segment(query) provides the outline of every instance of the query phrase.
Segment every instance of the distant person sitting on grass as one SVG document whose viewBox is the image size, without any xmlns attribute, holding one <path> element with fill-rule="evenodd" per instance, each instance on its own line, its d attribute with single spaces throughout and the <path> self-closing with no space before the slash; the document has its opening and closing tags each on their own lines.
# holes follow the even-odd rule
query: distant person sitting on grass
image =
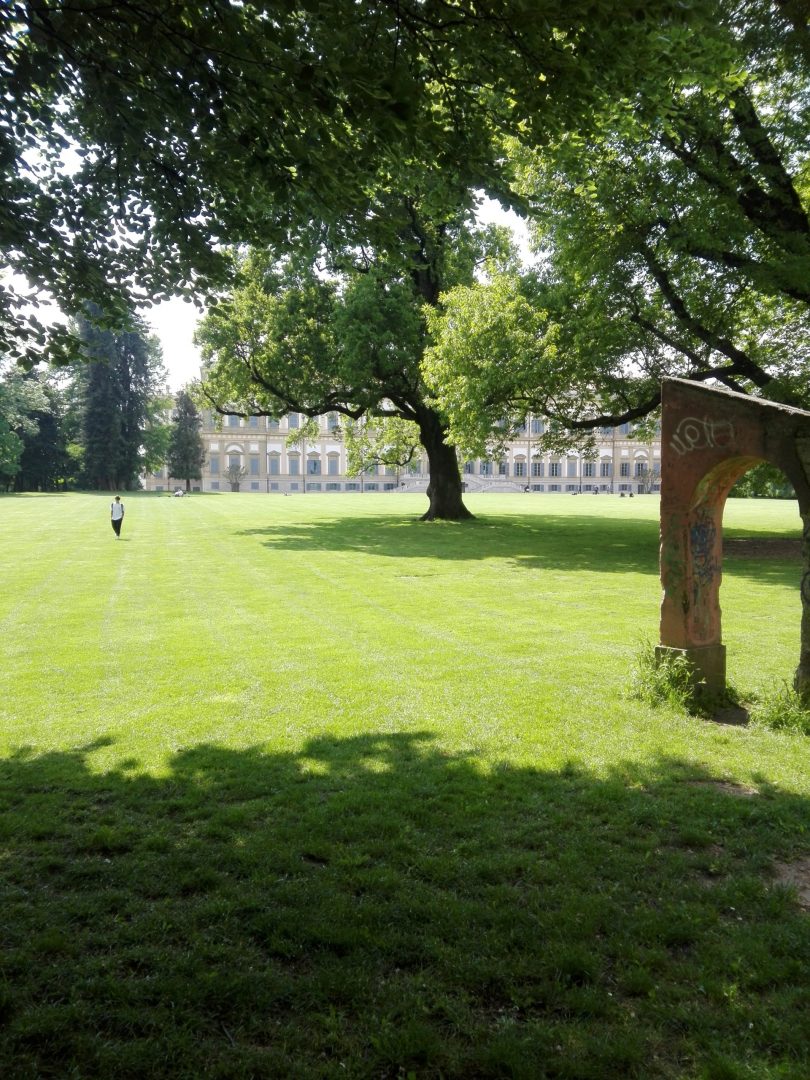
<svg viewBox="0 0 810 1080">
<path fill-rule="evenodd" d="M 125 511 L 124 505 L 121 501 L 120 496 L 116 495 L 114 500 L 111 504 L 111 524 L 117 538 L 120 538 L 120 533 Z"/>
</svg>

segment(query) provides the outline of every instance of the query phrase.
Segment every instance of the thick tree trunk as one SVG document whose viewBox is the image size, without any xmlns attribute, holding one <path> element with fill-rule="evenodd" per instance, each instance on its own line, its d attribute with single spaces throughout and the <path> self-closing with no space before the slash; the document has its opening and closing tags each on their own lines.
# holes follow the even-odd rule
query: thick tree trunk
<svg viewBox="0 0 810 1080">
<path fill-rule="evenodd" d="M 462 482 L 455 448 L 444 442 L 445 430 L 438 416 L 431 409 L 422 409 L 419 416 L 420 440 L 427 453 L 429 469 L 429 481 L 427 492 L 430 506 L 420 520 L 465 520 L 473 518 L 462 499 Z"/>
</svg>

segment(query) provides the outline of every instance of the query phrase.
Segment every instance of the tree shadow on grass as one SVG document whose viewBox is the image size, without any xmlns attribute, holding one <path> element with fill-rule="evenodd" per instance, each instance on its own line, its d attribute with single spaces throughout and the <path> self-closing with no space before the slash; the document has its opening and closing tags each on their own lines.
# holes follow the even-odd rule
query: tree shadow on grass
<svg viewBox="0 0 810 1080">
<path fill-rule="evenodd" d="M 574 764 L 558 772 L 506 767 L 485 773 L 472 759 L 440 752 L 425 734 L 313 740 L 299 753 L 277 754 L 204 745 L 175 754 L 167 776 L 142 775 L 133 761 L 104 773 L 92 769 L 92 748 L 37 756 L 23 751 L 0 766 L 3 949 L 0 961 L 0 1073 L 16 1079 L 54 1076 L 109 1077 L 520 1077 L 615 1078 L 684 1075 L 808 1075 L 810 1053 L 804 1037 L 810 934 L 794 893 L 773 881 L 771 864 L 807 851 L 808 802 L 760 782 L 758 795 L 679 761 L 663 760 L 649 770 L 621 763 L 599 778 Z"/>
<path fill-rule="evenodd" d="M 489 520 L 483 515 L 472 522 L 427 524 L 386 515 L 346 517 L 308 522 L 280 523 L 239 531 L 235 535 L 255 537 L 270 550 L 305 551 L 349 551 L 380 557 L 426 559 L 455 562 L 503 559 L 525 570 L 549 569 L 586 570 L 603 573 L 647 573 L 659 576 L 659 522 L 641 519 L 543 514 L 539 515 L 500 515 Z M 731 577 L 754 577 L 758 580 L 799 588 L 801 573 L 791 559 L 743 559 L 735 557 L 724 562 L 724 573 Z"/>
</svg>

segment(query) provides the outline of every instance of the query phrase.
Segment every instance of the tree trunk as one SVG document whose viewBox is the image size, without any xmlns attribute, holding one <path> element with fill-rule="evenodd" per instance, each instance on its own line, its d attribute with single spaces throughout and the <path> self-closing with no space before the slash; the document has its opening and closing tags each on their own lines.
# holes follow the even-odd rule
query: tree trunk
<svg viewBox="0 0 810 1080">
<path fill-rule="evenodd" d="M 190 494 L 191 488 L 191 480 L 190 478 L 186 478 L 186 492 Z"/>
<path fill-rule="evenodd" d="M 429 481 L 427 492 L 430 506 L 420 520 L 427 521 L 440 519 L 457 521 L 470 519 L 474 516 L 466 508 L 462 499 L 462 482 L 455 448 L 445 442 L 445 429 L 436 413 L 429 409 L 420 409 L 418 423 L 420 434 L 420 440 L 427 454 L 429 469 Z"/>
</svg>

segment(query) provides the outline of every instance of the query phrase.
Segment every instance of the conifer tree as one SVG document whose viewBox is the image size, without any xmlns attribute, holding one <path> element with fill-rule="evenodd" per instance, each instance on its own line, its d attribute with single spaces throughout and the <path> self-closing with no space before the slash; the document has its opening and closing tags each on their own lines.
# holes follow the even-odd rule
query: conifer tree
<svg viewBox="0 0 810 1080">
<path fill-rule="evenodd" d="M 185 480 L 187 492 L 191 487 L 191 480 L 201 479 L 203 465 L 205 461 L 205 449 L 200 433 L 202 418 L 191 397 L 185 390 L 181 390 L 176 396 L 172 419 L 167 460 L 169 475 L 174 478 Z"/>
<path fill-rule="evenodd" d="M 151 416 L 150 401 L 161 388 L 165 376 L 159 345 L 142 322 L 136 321 L 132 330 L 118 333 L 101 328 L 87 318 L 78 319 L 78 331 L 84 346 L 84 362 L 77 366 L 77 377 L 82 387 L 83 484 L 89 488 L 130 490 L 137 486 L 142 466 L 142 451 L 145 427 Z"/>
</svg>

